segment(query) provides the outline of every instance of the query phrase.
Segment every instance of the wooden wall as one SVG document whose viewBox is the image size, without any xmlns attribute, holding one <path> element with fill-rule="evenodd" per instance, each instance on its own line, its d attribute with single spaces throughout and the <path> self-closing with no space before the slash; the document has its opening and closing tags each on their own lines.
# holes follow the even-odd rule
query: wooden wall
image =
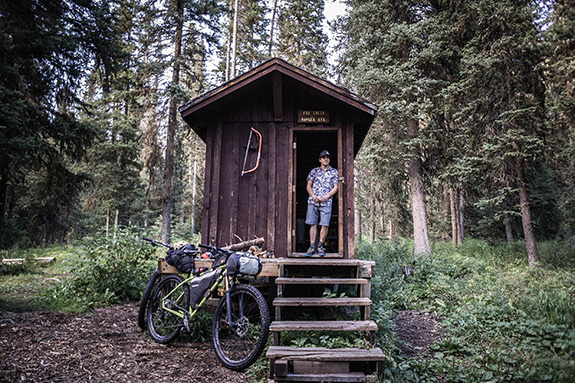
<svg viewBox="0 0 575 383">
<path fill-rule="evenodd" d="M 271 79 L 259 83 L 258 88 L 247 86 L 234 96 L 234 102 L 220 106 L 221 110 L 211 110 L 206 131 L 206 168 L 204 192 L 204 208 L 202 222 L 202 241 L 219 246 L 223 246 L 240 241 L 235 235 L 244 240 L 262 237 L 266 240 L 266 249 L 278 257 L 286 257 L 291 250 L 293 224 L 292 219 L 293 131 L 304 127 L 314 129 L 337 129 L 339 145 L 337 158 L 339 163 L 334 165 L 345 180 L 340 185 L 338 204 L 343 223 L 339 228 L 339 242 L 345 258 L 354 258 L 354 213 L 353 202 L 354 124 L 346 119 L 346 107 L 342 103 L 301 87 L 297 83 L 284 80 L 282 86 L 281 120 L 277 119 L 278 109 L 274 109 L 273 84 Z M 246 147 L 252 126 L 262 134 L 262 146 L 260 164 L 255 172 L 241 176 Z M 303 125 L 297 124 L 297 110 L 331 110 L 331 119 L 329 126 Z M 246 167 L 250 170 L 255 164 L 257 152 L 250 152 Z M 257 135 L 252 138 L 252 147 L 256 147 Z"/>
</svg>

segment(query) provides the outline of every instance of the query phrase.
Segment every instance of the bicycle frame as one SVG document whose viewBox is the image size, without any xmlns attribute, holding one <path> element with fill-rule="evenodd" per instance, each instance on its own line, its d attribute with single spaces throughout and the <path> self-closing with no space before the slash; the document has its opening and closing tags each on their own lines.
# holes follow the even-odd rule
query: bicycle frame
<svg viewBox="0 0 575 383">
<path fill-rule="evenodd" d="M 223 282 L 225 287 L 225 294 L 227 298 L 228 320 L 228 325 L 233 326 L 231 311 L 231 304 L 230 293 L 232 290 L 235 283 L 227 274 L 226 266 L 222 265 L 214 270 L 221 270 L 215 282 L 209 288 L 195 308 L 190 305 L 187 307 L 178 307 L 174 309 L 165 304 L 177 290 L 180 287 L 184 284 L 188 284 L 196 278 L 196 275 L 191 275 L 179 284 L 162 299 L 162 309 L 163 309 L 177 316 L 183 320 L 187 327 L 186 318 L 189 320 L 193 319 L 207 301 L 214 293 L 220 284 Z M 242 301 L 240 302 L 240 312 L 244 313 Z M 180 297 L 176 297 L 175 301 L 177 301 Z"/>
</svg>

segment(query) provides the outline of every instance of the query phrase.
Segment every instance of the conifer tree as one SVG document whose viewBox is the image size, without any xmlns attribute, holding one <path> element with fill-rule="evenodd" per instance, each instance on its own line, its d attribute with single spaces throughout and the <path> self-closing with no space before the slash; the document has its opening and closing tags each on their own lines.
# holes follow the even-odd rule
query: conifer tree
<svg viewBox="0 0 575 383">
<path fill-rule="evenodd" d="M 347 81 L 358 89 L 365 96 L 380 105 L 380 112 L 385 122 L 383 126 L 402 143 L 410 187 L 414 242 L 416 254 L 429 254 L 431 250 L 427 219 L 427 211 L 424 191 L 422 137 L 420 130 L 420 114 L 423 110 L 427 85 L 423 76 L 418 52 L 422 52 L 421 22 L 426 9 L 416 1 L 400 1 L 350 1 L 351 10 L 348 16 L 342 20 L 341 26 L 348 39 L 343 59 L 347 72 Z"/>
<path fill-rule="evenodd" d="M 327 73 L 328 65 L 326 52 L 328 41 L 327 35 L 323 32 L 322 25 L 324 18 L 324 0 L 294 0 L 292 1 L 283 1 L 279 8 L 277 23 L 278 36 L 277 43 L 275 50 L 275 55 L 299 67 L 301 67 L 316 75 L 323 76 Z"/>
<path fill-rule="evenodd" d="M 67 220 L 70 205 L 85 179 L 72 166 L 85 152 L 96 135 L 94 127 L 79 120 L 78 116 L 85 108 L 80 101 L 82 80 L 96 60 L 104 63 L 103 68 L 108 74 L 114 70 L 112 46 L 105 43 L 109 37 L 100 9 L 97 4 L 81 1 L 52 1 L 40 0 L 35 2 L 23 1 L 0 1 L 1 28 L 0 61 L 0 206 L 0 237 L 6 242 L 6 221 L 14 222 L 19 217 L 30 217 L 25 221 L 33 223 L 27 228 L 31 234 L 42 233 L 39 239 L 46 241 L 63 238 L 69 227 Z"/>
</svg>

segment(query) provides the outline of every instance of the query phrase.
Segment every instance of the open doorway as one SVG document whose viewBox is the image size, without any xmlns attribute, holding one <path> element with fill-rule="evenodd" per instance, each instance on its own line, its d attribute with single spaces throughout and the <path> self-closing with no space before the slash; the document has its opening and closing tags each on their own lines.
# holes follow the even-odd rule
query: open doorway
<svg viewBox="0 0 575 383">
<path fill-rule="evenodd" d="M 294 211 L 295 233 L 292 248 L 296 254 L 305 253 L 310 244 L 309 226 L 305 224 L 308 194 L 306 190 L 307 181 L 307 177 L 310 171 L 314 168 L 320 166 L 319 159 L 319 155 L 322 150 L 328 150 L 330 154 L 330 166 L 338 169 L 339 160 L 338 155 L 338 135 L 336 130 L 326 130 L 316 131 L 305 130 L 299 131 L 295 130 L 294 135 L 295 150 L 294 157 L 294 185 L 295 183 L 294 194 L 295 207 Z M 339 219 L 340 215 L 338 199 L 340 198 L 340 191 L 333 197 L 332 214 L 329 232 L 326 241 L 326 253 L 342 254 L 342 249 L 339 249 Z"/>
</svg>

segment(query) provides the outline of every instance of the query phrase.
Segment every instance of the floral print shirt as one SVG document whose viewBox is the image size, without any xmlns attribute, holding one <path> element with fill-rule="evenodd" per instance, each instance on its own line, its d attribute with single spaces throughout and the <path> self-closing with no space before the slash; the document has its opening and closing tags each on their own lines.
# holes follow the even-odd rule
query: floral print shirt
<svg viewBox="0 0 575 383">
<path fill-rule="evenodd" d="M 338 182 L 338 170 L 330 166 L 329 166 L 327 170 L 323 170 L 320 166 L 311 170 L 307 178 L 308 182 L 310 179 L 312 182 L 312 189 L 315 195 L 320 198 L 324 196 L 330 192 Z M 331 206 L 333 197 L 331 197 L 324 203 L 319 202 L 315 204 L 311 196 L 308 196 L 308 204 L 319 206 Z"/>
</svg>

